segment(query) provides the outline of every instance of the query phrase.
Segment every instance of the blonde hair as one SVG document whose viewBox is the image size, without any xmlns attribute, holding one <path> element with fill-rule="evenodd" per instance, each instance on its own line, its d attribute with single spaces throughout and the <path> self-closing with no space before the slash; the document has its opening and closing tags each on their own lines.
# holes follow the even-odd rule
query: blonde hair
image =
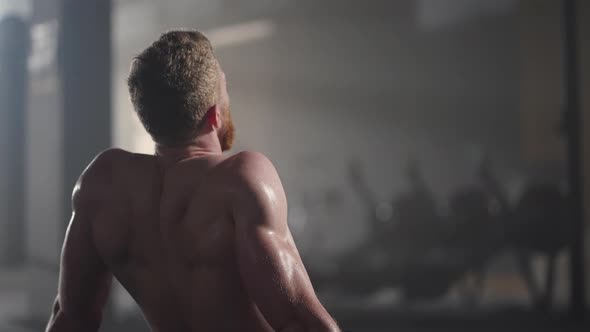
<svg viewBox="0 0 590 332">
<path fill-rule="evenodd" d="M 219 65 L 209 41 L 203 34 L 195 30 L 173 30 L 165 33 L 157 40 L 134 59 L 128 79 L 128 85 L 130 96 L 136 112 L 145 128 L 156 142 L 163 145 L 183 144 L 193 139 L 201 125 L 206 112 L 217 103 L 219 76 Z"/>
</svg>

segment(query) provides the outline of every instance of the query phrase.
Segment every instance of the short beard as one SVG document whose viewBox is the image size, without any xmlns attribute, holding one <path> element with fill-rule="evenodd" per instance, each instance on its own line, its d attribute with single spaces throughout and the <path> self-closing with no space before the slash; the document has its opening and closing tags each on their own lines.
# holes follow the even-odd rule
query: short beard
<svg viewBox="0 0 590 332">
<path fill-rule="evenodd" d="M 218 136 L 221 146 L 222 151 L 227 151 L 231 149 L 233 145 L 235 137 L 235 129 L 228 106 L 224 113 L 224 119 L 222 127 L 218 134 Z"/>
</svg>

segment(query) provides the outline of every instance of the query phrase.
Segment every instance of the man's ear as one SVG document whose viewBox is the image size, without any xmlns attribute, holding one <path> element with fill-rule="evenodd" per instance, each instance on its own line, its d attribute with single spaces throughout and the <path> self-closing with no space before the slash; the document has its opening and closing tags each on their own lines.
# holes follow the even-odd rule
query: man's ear
<svg viewBox="0 0 590 332">
<path fill-rule="evenodd" d="M 205 116 L 208 125 L 209 125 L 213 128 L 218 129 L 222 126 L 221 109 L 216 105 L 212 105 L 214 106 L 210 107 Z"/>
</svg>

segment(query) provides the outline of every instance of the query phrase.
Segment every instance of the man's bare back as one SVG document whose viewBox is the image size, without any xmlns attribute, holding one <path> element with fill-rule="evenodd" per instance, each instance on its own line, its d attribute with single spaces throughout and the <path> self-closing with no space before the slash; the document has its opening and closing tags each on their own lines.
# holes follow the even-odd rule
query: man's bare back
<svg viewBox="0 0 590 332">
<path fill-rule="evenodd" d="M 100 310 L 112 276 L 116 277 L 136 301 L 153 331 L 332 331 L 338 328 L 316 298 L 286 223 L 286 200 L 277 174 L 269 160 L 259 153 L 243 152 L 230 157 L 215 155 L 190 158 L 176 162 L 153 156 L 129 153 L 122 150 L 109 150 L 98 156 L 81 177 L 74 194 L 74 214 L 64 247 L 61 279 L 69 281 L 61 291 L 71 298 L 62 298 L 55 311 L 90 318 L 94 327 L 100 320 Z"/>
<path fill-rule="evenodd" d="M 104 188 L 102 209 L 96 213 L 103 217 L 92 220 L 92 234 L 98 253 L 112 272 L 138 303 L 151 326 L 160 331 L 202 330 L 236 330 L 248 326 L 253 330 L 265 331 L 269 329 L 242 286 L 236 258 L 235 228 L 232 214 L 232 193 L 238 189 L 231 181 L 232 171 L 240 161 L 240 156 L 226 159 L 220 156 L 189 159 L 167 167 L 159 164 L 156 157 L 119 152 L 112 154 L 112 181 Z"/>
</svg>

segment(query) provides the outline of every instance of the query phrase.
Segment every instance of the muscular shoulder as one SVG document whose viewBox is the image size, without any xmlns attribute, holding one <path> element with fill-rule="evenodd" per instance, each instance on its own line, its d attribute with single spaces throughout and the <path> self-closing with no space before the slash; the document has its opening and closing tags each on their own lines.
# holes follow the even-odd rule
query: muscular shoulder
<svg viewBox="0 0 590 332">
<path fill-rule="evenodd" d="M 253 177 L 262 177 L 272 175 L 269 173 L 276 173 L 276 170 L 271 160 L 262 153 L 253 151 L 244 151 L 233 156 L 234 162 L 234 171 L 237 176 L 244 179 L 249 179 Z"/>
<path fill-rule="evenodd" d="M 282 184 L 279 176 L 272 162 L 262 153 L 246 151 L 235 155 L 235 190 L 234 211 L 238 219 L 254 221 L 256 225 L 262 223 L 269 227 L 286 230 L 285 225 L 287 206 L 287 202 Z"/>
<path fill-rule="evenodd" d="M 239 153 L 232 157 L 232 171 L 237 191 L 243 194 L 247 194 L 260 193 L 260 191 L 274 191 L 282 191 L 282 185 L 277 171 L 271 160 L 266 156 L 259 152 L 245 151 Z"/>
<path fill-rule="evenodd" d="M 116 149 L 112 148 L 101 152 L 94 158 L 82 173 L 79 178 L 74 189 L 73 198 L 81 196 L 91 196 L 106 189 L 113 183 L 113 179 L 119 166 L 131 158 L 133 154 L 121 149 Z"/>
</svg>

